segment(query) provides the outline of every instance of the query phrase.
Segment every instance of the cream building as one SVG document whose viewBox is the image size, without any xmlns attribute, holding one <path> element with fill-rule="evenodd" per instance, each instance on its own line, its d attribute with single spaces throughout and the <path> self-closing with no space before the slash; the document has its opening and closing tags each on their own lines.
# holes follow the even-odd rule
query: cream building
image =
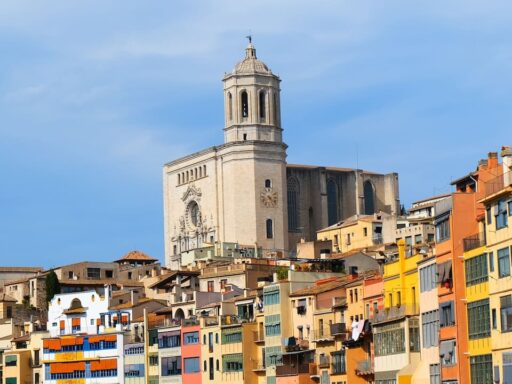
<svg viewBox="0 0 512 384">
<path fill-rule="evenodd" d="M 372 214 L 381 210 L 395 215 L 399 209 L 397 173 L 382 175 L 361 170 L 300 165 L 287 165 L 280 109 L 280 79 L 256 55 L 256 50 L 250 41 L 246 49 L 245 58 L 223 77 L 225 114 L 224 143 L 167 163 L 163 168 L 166 265 L 177 265 L 182 253 L 214 243 L 232 242 L 248 247 L 261 247 L 264 256 L 286 256 L 294 251 L 299 238 L 314 239 L 316 230 L 333 224 L 341 219 L 357 214 Z"/>
</svg>

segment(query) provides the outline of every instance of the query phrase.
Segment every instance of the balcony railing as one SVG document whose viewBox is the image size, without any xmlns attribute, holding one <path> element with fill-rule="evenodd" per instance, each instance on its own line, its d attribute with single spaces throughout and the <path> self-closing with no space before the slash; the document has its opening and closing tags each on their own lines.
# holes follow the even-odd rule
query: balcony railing
<svg viewBox="0 0 512 384">
<path fill-rule="evenodd" d="M 260 361 L 253 361 L 252 364 L 252 370 L 255 371 L 265 371 L 266 367 L 265 362 L 264 360 Z"/>
<path fill-rule="evenodd" d="M 346 324 L 344 323 L 335 323 L 330 325 L 330 331 L 331 335 L 335 336 L 336 335 L 341 335 L 346 333 Z"/>
<path fill-rule="evenodd" d="M 206 327 L 213 326 L 217 326 L 219 323 L 218 318 L 216 317 L 205 317 L 204 320 L 204 326 Z"/>
<path fill-rule="evenodd" d="M 191 326 L 195 326 L 199 325 L 200 322 L 199 319 L 184 319 L 183 322 L 183 326 L 186 327 Z"/>
<path fill-rule="evenodd" d="M 321 368 L 328 368 L 330 365 L 330 358 L 329 356 L 321 355 L 319 357 L 318 367 Z"/>
<path fill-rule="evenodd" d="M 374 315 L 374 323 L 378 323 L 385 322 L 401 318 L 407 316 L 419 315 L 419 307 L 418 303 L 413 305 L 406 305 L 396 306 L 379 311 L 375 317 Z"/>
<path fill-rule="evenodd" d="M 334 337 L 331 333 L 331 328 L 329 327 L 330 328 L 318 329 L 313 330 L 312 335 L 312 340 L 315 341 L 325 341 L 332 340 L 335 338 Z"/>
<path fill-rule="evenodd" d="M 485 196 L 488 196 L 493 194 L 499 191 L 505 187 L 504 182 L 504 176 L 503 174 L 490 180 L 485 183 Z"/>
<path fill-rule="evenodd" d="M 257 343 L 263 342 L 265 341 L 264 334 L 262 331 L 253 331 L 253 341 Z"/>
<path fill-rule="evenodd" d="M 240 324 L 244 321 L 237 316 L 235 315 L 225 315 L 221 316 L 221 325 L 233 325 Z"/>
<path fill-rule="evenodd" d="M 464 252 L 466 252 L 479 247 L 484 246 L 486 242 L 485 237 L 485 233 L 478 233 L 467 237 L 463 239 L 463 248 Z"/>
<path fill-rule="evenodd" d="M 316 364 L 312 363 L 303 363 L 305 364 L 291 365 L 282 365 L 276 367 L 276 376 L 293 376 L 301 374 L 306 374 L 315 375 L 317 370 L 316 369 Z"/>
</svg>

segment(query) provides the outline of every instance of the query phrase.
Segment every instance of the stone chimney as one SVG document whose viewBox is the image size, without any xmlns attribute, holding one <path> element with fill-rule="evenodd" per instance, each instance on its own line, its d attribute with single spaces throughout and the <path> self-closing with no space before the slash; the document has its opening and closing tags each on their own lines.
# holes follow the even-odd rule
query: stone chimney
<svg viewBox="0 0 512 384">
<path fill-rule="evenodd" d="M 503 172 L 504 186 L 507 186 L 512 185 L 512 147 L 508 146 L 503 146 L 501 151 L 501 155 L 503 164 Z"/>
</svg>

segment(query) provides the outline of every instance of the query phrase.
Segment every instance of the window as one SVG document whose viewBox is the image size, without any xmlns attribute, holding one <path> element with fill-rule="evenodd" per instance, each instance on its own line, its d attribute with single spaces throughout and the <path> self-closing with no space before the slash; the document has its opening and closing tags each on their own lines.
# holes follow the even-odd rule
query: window
<svg viewBox="0 0 512 384">
<path fill-rule="evenodd" d="M 438 364 L 431 364 L 430 367 L 430 384 L 441 384 L 440 367 L 440 365 Z"/>
<path fill-rule="evenodd" d="M 270 179 L 266 179 L 265 182 L 265 188 L 272 188 L 272 181 Z"/>
<path fill-rule="evenodd" d="M 491 312 L 492 318 L 492 327 L 493 329 L 497 329 L 497 316 L 496 309 L 493 308 Z"/>
<path fill-rule="evenodd" d="M 273 220 L 271 219 L 267 219 L 266 222 L 266 238 L 268 239 L 272 239 L 273 237 Z"/>
<path fill-rule="evenodd" d="M 330 179 L 327 182 L 327 194 L 328 216 L 328 226 L 335 224 L 338 220 L 338 199 L 337 186 L 334 180 Z"/>
<path fill-rule="evenodd" d="M 90 279 L 100 279 L 101 277 L 100 272 L 100 268 L 87 268 L 87 278 Z"/>
<path fill-rule="evenodd" d="M 265 359 L 265 365 L 266 367 L 273 366 L 282 365 L 282 355 L 281 348 L 280 346 L 276 346 L 274 347 L 267 347 L 264 349 Z"/>
<path fill-rule="evenodd" d="M 441 363 L 444 365 L 452 365 L 456 364 L 456 344 L 455 340 L 450 340 L 446 341 L 441 341 L 439 351 L 441 359 Z"/>
<path fill-rule="evenodd" d="M 241 353 L 237 353 L 235 354 L 230 354 L 224 355 L 222 356 L 223 372 L 239 372 L 243 371 L 243 354 Z"/>
<path fill-rule="evenodd" d="M 242 91 L 241 96 L 241 114 L 243 118 L 247 118 L 249 115 L 249 108 L 248 95 L 246 91 Z"/>
<path fill-rule="evenodd" d="M 487 260 L 486 254 L 483 254 L 472 258 L 465 261 L 465 269 L 466 285 L 467 287 L 475 285 L 484 282 L 488 281 Z"/>
<path fill-rule="evenodd" d="M 420 346 L 419 325 L 418 318 L 414 319 L 410 318 L 412 319 L 409 319 L 409 340 L 410 352 L 420 352 Z"/>
<path fill-rule="evenodd" d="M 113 278 L 113 270 L 106 270 L 105 273 L 105 277 L 108 278 Z"/>
<path fill-rule="evenodd" d="M 490 252 L 486 255 L 488 255 L 488 259 L 489 269 L 490 272 L 494 272 L 494 254 L 493 252 Z"/>
<path fill-rule="evenodd" d="M 242 341 L 242 330 L 239 326 L 234 328 L 228 328 L 222 329 L 221 336 L 222 340 L 222 344 L 228 344 L 241 343 Z"/>
<path fill-rule="evenodd" d="M 73 279 L 74 276 L 73 271 L 68 271 L 68 277 L 69 279 Z"/>
<path fill-rule="evenodd" d="M 181 346 L 181 336 L 179 332 L 179 330 L 177 333 L 171 332 L 163 332 L 158 335 L 159 339 L 159 348 L 172 348 Z"/>
<path fill-rule="evenodd" d="M 219 342 L 219 335 L 217 332 L 215 335 L 215 343 L 218 344 Z"/>
<path fill-rule="evenodd" d="M 232 95 L 229 91 L 228 94 L 228 101 L 227 99 L 228 107 L 228 117 L 229 121 L 232 121 L 233 117 L 232 110 Z"/>
<path fill-rule="evenodd" d="M 265 332 L 266 336 L 279 336 L 281 333 L 280 315 L 278 314 L 274 314 L 276 315 L 271 315 L 265 316 Z"/>
<path fill-rule="evenodd" d="M 213 292 L 214 290 L 214 281 L 207 281 L 207 291 L 209 292 Z"/>
<path fill-rule="evenodd" d="M 437 223 L 436 226 L 436 242 L 440 243 L 441 242 L 448 240 L 450 237 L 449 219 L 448 217 L 443 220 Z"/>
<path fill-rule="evenodd" d="M 190 358 L 185 358 L 184 361 L 184 373 L 195 373 L 200 372 L 200 362 L 199 357 L 194 357 Z"/>
<path fill-rule="evenodd" d="M 199 343 L 199 332 L 195 331 L 197 332 L 192 332 L 184 333 L 183 339 L 184 345 L 197 344 Z"/>
<path fill-rule="evenodd" d="M 375 190 L 373 184 L 368 180 L 366 181 L 365 181 L 363 186 L 364 200 L 364 210 L 366 215 L 370 215 L 375 213 Z"/>
<path fill-rule="evenodd" d="M 498 259 L 498 272 L 499 278 L 510 276 L 510 259 L 509 248 L 507 247 L 497 251 Z"/>
<path fill-rule="evenodd" d="M 375 356 L 385 356 L 395 354 L 403 353 L 406 351 L 405 342 L 405 329 L 399 326 L 401 325 L 396 323 L 382 326 L 374 329 Z"/>
<path fill-rule="evenodd" d="M 500 297 L 500 308 L 501 330 L 503 332 L 508 332 L 512 331 L 512 295 L 508 295 Z"/>
<path fill-rule="evenodd" d="M 270 289 L 266 291 L 264 289 L 263 297 L 263 301 L 265 305 L 269 305 L 278 304 L 280 303 L 280 297 L 279 288 L 277 287 L 271 287 L 274 288 L 270 290 Z"/>
<path fill-rule="evenodd" d="M 487 218 L 486 222 L 488 225 L 492 224 L 492 218 L 491 207 L 488 207 L 486 210 L 486 218 Z"/>
<path fill-rule="evenodd" d="M 346 372 L 346 359 L 345 350 L 341 350 L 343 351 L 337 351 L 332 353 L 332 373 L 335 374 L 345 374 Z"/>
<path fill-rule="evenodd" d="M 174 356 L 172 357 L 163 357 L 161 360 L 161 376 L 181 375 L 181 356 Z"/>
<path fill-rule="evenodd" d="M 260 119 L 265 119 L 266 115 L 266 93 L 263 91 L 262 90 L 259 94 L 259 115 Z"/>
<path fill-rule="evenodd" d="M 492 359 L 492 354 L 488 354 L 484 355 L 474 356 L 470 357 L 471 384 L 493 384 Z"/>
<path fill-rule="evenodd" d="M 469 339 L 476 339 L 488 337 L 491 335 L 490 324 L 490 320 L 489 299 L 485 299 L 470 303 L 467 305 L 468 321 Z"/>
<path fill-rule="evenodd" d="M 298 208 L 299 192 L 299 186 L 297 180 L 294 178 L 289 178 L 287 183 L 288 209 L 288 226 L 290 231 L 299 231 L 299 212 Z"/>
<path fill-rule="evenodd" d="M 508 218 L 506 204 L 504 200 L 499 200 L 495 207 L 495 214 L 494 212 L 496 223 L 496 230 L 501 229 L 507 226 L 508 222 Z"/>
<path fill-rule="evenodd" d="M 152 366 L 158 366 L 158 355 L 153 355 L 149 356 L 149 364 Z"/>
<path fill-rule="evenodd" d="M 422 323 L 422 331 L 423 347 L 426 348 L 438 346 L 439 342 L 438 338 L 439 332 L 439 311 L 437 310 L 422 313 L 421 319 Z"/>
<path fill-rule="evenodd" d="M 432 264 L 428 266 L 420 269 L 420 292 L 426 292 L 436 288 L 437 280 L 437 268 L 436 264 Z"/>
<path fill-rule="evenodd" d="M 508 352 L 503 352 L 502 354 L 503 368 L 503 378 L 507 379 L 512 378 L 512 353 Z M 508 382 L 504 382 L 503 384 L 509 384 L 510 382 L 509 380 Z"/>
<path fill-rule="evenodd" d="M 364 227 L 366 228 L 363 228 L 363 236 L 366 237 L 367 237 L 368 233 L 368 228 Z"/>
<path fill-rule="evenodd" d="M 455 324 L 453 301 L 449 301 L 449 302 L 440 303 L 439 308 L 440 306 L 440 327 L 442 327 L 451 326 Z"/>
<path fill-rule="evenodd" d="M 6 317 L 9 319 L 13 317 L 13 310 L 12 306 L 7 306 L 6 309 Z"/>
<path fill-rule="evenodd" d="M 17 355 L 5 355 L 4 360 L 5 358 L 5 365 L 8 367 L 13 367 L 17 366 Z"/>
</svg>

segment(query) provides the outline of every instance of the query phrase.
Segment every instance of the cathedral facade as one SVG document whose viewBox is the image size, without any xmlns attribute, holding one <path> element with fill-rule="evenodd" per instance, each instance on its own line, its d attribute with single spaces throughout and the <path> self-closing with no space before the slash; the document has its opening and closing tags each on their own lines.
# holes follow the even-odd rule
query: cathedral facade
<svg viewBox="0 0 512 384">
<path fill-rule="evenodd" d="M 183 252 L 218 242 L 232 242 L 245 246 L 262 248 L 263 254 L 288 256 L 294 252 L 296 243 L 300 238 L 313 239 L 317 230 L 353 215 L 381 211 L 397 214 L 399 209 L 398 176 L 394 173 L 386 175 L 351 169 L 286 164 L 286 145 L 283 141 L 280 112 L 280 80 L 262 61 L 258 60 L 254 46 L 249 43 L 243 60 L 223 78 L 225 106 L 224 144 L 206 149 L 165 164 L 163 171 L 164 195 L 164 219 L 166 266 Z"/>
</svg>

